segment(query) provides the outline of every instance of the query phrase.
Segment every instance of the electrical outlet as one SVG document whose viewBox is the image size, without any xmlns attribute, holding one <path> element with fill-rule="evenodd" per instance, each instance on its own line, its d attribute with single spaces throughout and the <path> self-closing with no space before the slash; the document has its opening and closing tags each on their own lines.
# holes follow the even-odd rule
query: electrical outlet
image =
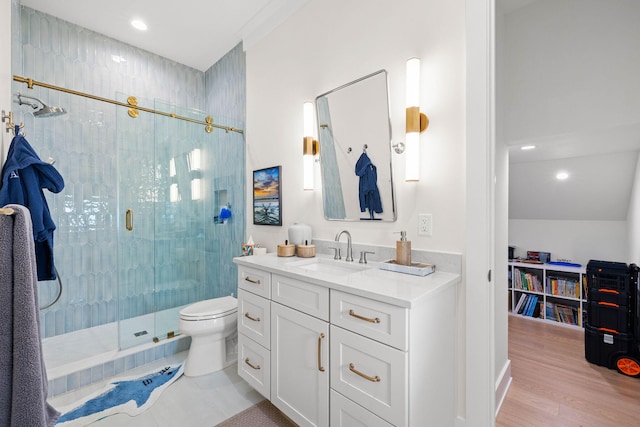
<svg viewBox="0 0 640 427">
<path fill-rule="evenodd" d="M 431 236 L 433 231 L 432 226 L 432 214 L 418 214 L 418 234 L 421 235 Z"/>
</svg>

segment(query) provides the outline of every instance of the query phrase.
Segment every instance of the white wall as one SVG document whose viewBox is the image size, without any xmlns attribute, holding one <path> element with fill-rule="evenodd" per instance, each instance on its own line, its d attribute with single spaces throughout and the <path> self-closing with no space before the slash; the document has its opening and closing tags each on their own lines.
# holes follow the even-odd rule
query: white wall
<svg viewBox="0 0 640 427">
<path fill-rule="evenodd" d="M 640 265 L 640 157 L 639 157 L 632 191 L 629 205 L 629 209 L 627 218 L 628 234 L 628 249 L 626 262 Z"/>
<path fill-rule="evenodd" d="M 640 115 L 640 80 L 638 76 L 640 72 L 640 26 L 638 22 L 640 3 L 636 0 L 538 0 L 510 14 L 506 22 L 506 48 L 512 56 L 507 64 L 505 76 L 508 86 L 518 90 L 509 90 L 510 96 L 506 101 L 510 108 L 506 111 L 506 138 L 511 141 L 554 135 L 568 134 L 579 131 L 583 132 L 615 125 L 637 122 Z"/>
<path fill-rule="evenodd" d="M 314 238 L 333 239 L 339 230 L 349 229 L 355 242 L 392 246 L 399 237 L 392 232 L 406 230 L 414 248 L 463 253 L 465 249 L 465 1 L 407 0 L 391 2 L 380 0 L 354 0 L 346 2 L 339 0 L 312 0 L 264 39 L 247 49 L 247 182 L 252 183 L 252 170 L 282 164 L 283 227 L 253 226 L 251 206 L 247 209 L 247 238 L 250 234 L 255 242 L 265 244 L 270 252 L 287 238 L 287 228 L 294 222 L 304 222 L 312 226 Z M 391 122 L 394 142 L 404 141 L 405 106 L 405 62 L 414 55 L 422 59 L 421 86 L 422 111 L 430 117 L 430 126 L 421 137 L 421 181 L 409 183 L 404 182 L 404 156 L 393 155 L 394 178 L 396 182 L 398 220 L 393 223 L 327 222 L 323 216 L 321 191 L 305 192 L 302 188 L 302 104 L 329 90 L 380 69 L 389 71 Z M 465 307 L 461 297 L 459 323 L 460 327 L 458 365 L 459 413 L 464 413 Z M 419 213 L 433 213 L 433 237 L 417 236 L 417 217 Z M 250 183 L 247 189 L 248 201 L 252 200 Z M 316 167 L 316 183 L 320 178 L 319 167 Z"/>
<path fill-rule="evenodd" d="M 551 220 L 520 220 L 510 219 L 509 224 L 509 244 L 516 247 L 516 256 L 526 257 L 526 250 L 550 252 L 552 260 L 565 259 L 584 265 L 591 259 L 622 262 L 626 262 L 628 258 L 627 252 L 628 246 L 627 221 L 573 221 Z"/>
<path fill-rule="evenodd" d="M 310 224 L 315 238 L 332 239 L 340 229 L 348 229 L 356 242 L 393 245 L 398 236 L 391 233 L 405 229 L 414 248 L 462 252 L 464 245 L 464 30 L 464 2 L 460 0 L 447 2 L 408 0 L 390 3 L 382 0 L 366 1 L 312 0 L 264 39 L 247 49 L 247 183 L 252 181 L 252 170 L 282 164 L 283 210 L 283 227 L 252 226 L 250 206 L 247 212 L 248 234 L 271 251 L 287 237 L 287 229 L 294 221 Z M 328 222 L 323 218 L 321 191 L 305 192 L 302 188 L 302 104 L 333 88 L 380 69 L 387 69 L 389 73 L 391 116 L 394 141 L 404 141 L 404 105 L 405 61 L 414 55 L 422 58 L 421 108 L 430 118 L 431 124 L 421 138 L 421 182 L 404 183 L 404 156 L 392 155 L 397 194 L 398 221 L 393 223 Z M 433 237 L 417 236 L 417 213 L 433 213 Z M 320 180 L 319 167 L 316 167 L 316 182 Z M 250 184 L 246 194 L 251 201 Z"/>
<path fill-rule="evenodd" d="M 505 16 L 504 48 L 509 57 L 504 63 L 504 140 L 511 144 L 535 141 L 539 153 L 555 150 L 556 158 L 540 154 L 538 161 L 530 161 L 521 153 L 514 153 L 521 163 L 511 164 L 509 226 L 509 243 L 518 247 L 518 255 L 524 256 L 527 250 L 550 251 L 553 259 L 561 258 L 584 264 L 591 258 L 625 262 L 640 255 L 640 248 L 630 253 L 634 236 L 640 235 L 640 225 L 635 218 L 640 212 L 628 204 L 640 136 L 635 129 L 639 126 L 640 106 L 637 100 L 640 96 L 640 27 L 637 23 L 640 12 L 640 2 L 633 0 L 535 0 Z M 558 183 L 553 177 L 559 169 L 572 171 L 571 182 Z M 501 0 L 504 5 L 521 3 L 511 0 Z"/>
</svg>

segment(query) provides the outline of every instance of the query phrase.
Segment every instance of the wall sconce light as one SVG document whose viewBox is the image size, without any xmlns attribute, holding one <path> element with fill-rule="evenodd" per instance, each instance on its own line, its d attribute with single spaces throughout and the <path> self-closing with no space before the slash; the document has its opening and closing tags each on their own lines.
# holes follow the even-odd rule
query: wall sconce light
<svg viewBox="0 0 640 427">
<path fill-rule="evenodd" d="M 189 165 L 189 170 L 192 171 L 197 171 L 201 170 L 201 151 L 199 148 L 195 148 L 189 153 L 188 157 Z"/>
<path fill-rule="evenodd" d="M 303 104 L 304 124 L 303 149 L 303 161 L 304 173 L 303 186 L 304 190 L 314 190 L 314 158 L 318 151 L 318 142 L 315 138 L 314 111 L 312 102 L 307 102 Z"/>
<path fill-rule="evenodd" d="M 201 179 L 199 178 L 195 178 L 191 180 L 191 199 L 194 200 L 200 200 L 201 198 Z"/>
<path fill-rule="evenodd" d="M 169 188 L 170 192 L 170 202 L 176 202 L 180 201 L 180 196 L 178 187 L 177 183 L 172 183 Z"/>
<path fill-rule="evenodd" d="M 429 123 L 427 116 L 420 112 L 420 106 L 419 102 L 420 94 L 420 58 L 411 58 L 407 61 L 406 68 L 406 172 L 405 181 L 419 181 L 419 151 L 420 133 L 425 131 Z"/>
</svg>

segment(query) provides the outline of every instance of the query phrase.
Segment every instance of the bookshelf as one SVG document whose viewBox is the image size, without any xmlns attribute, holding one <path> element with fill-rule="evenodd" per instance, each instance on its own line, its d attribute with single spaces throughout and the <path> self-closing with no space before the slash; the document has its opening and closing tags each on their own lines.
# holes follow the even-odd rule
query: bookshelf
<svg viewBox="0 0 640 427">
<path fill-rule="evenodd" d="M 577 267 L 547 264 L 534 264 L 518 262 L 509 262 L 508 282 L 509 292 L 509 310 L 510 314 L 530 317 L 578 328 L 584 327 L 587 305 L 586 296 L 586 269 L 582 267 Z"/>
</svg>

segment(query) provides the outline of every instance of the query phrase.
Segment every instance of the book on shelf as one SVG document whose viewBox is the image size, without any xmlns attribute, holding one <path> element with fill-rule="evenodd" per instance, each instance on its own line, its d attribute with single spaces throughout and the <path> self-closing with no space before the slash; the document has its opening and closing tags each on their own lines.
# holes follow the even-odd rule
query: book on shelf
<svg viewBox="0 0 640 427">
<path fill-rule="evenodd" d="M 526 300 L 526 298 L 527 294 L 523 293 L 522 293 L 514 309 L 515 314 L 516 313 L 519 313 L 521 309 L 522 306 Z"/>
<path fill-rule="evenodd" d="M 520 269 L 515 269 L 515 288 L 530 291 L 542 292 L 542 285 L 539 278 L 536 274 L 530 273 Z"/>
<path fill-rule="evenodd" d="M 545 316 L 547 319 L 554 320 L 560 323 L 575 325 L 579 325 L 579 311 L 578 307 L 550 302 L 547 302 L 545 309 Z"/>
<path fill-rule="evenodd" d="M 551 276 L 546 277 L 546 292 L 553 295 L 557 296 L 561 296 L 574 298 L 578 299 L 580 296 L 580 287 L 577 281 L 573 279 Z"/>
<path fill-rule="evenodd" d="M 538 298 L 538 296 L 536 295 L 532 295 L 532 302 L 527 313 L 527 316 L 532 317 L 534 317 L 535 310 L 537 306 Z"/>
<path fill-rule="evenodd" d="M 527 297 L 525 302 L 519 314 L 526 316 L 527 313 L 532 300 L 532 296 L 531 294 L 527 294 Z"/>
<path fill-rule="evenodd" d="M 536 312 L 536 310 L 539 315 L 539 308 L 537 311 L 536 309 L 539 299 L 537 295 L 531 294 L 525 294 L 526 298 L 521 308 L 517 313 L 524 316 L 533 317 Z"/>
<path fill-rule="evenodd" d="M 541 316 L 541 308 L 542 302 L 538 300 L 540 299 L 537 297 L 536 296 L 536 301 L 532 315 L 532 317 L 540 318 Z"/>
</svg>

